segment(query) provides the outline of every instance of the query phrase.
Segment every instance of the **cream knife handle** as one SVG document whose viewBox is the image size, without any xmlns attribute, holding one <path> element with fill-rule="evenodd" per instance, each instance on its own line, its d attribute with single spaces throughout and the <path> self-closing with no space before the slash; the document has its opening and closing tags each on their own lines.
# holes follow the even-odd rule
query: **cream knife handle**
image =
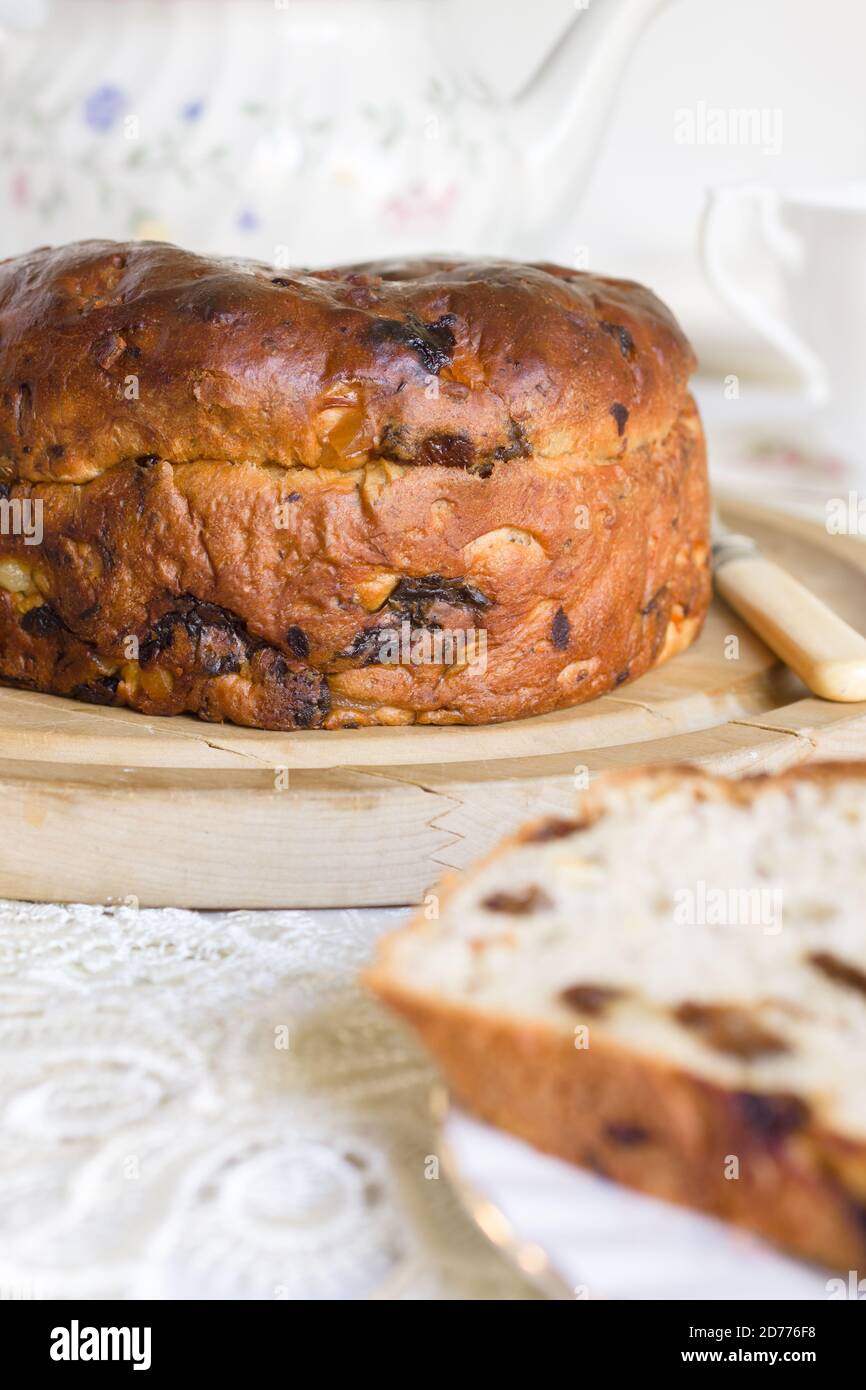
<svg viewBox="0 0 866 1390">
<path fill-rule="evenodd" d="M 815 694 L 829 700 L 851 702 L 866 700 L 866 639 L 785 570 L 758 552 L 721 560 L 716 570 L 715 582 L 718 592 L 779 657 L 792 668 Z"/>
</svg>

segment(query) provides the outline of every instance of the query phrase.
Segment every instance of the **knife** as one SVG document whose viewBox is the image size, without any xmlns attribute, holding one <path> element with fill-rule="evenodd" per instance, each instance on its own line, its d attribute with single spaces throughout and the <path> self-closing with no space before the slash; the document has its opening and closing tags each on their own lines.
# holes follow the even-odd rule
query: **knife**
<svg viewBox="0 0 866 1390">
<path fill-rule="evenodd" d="M 716 590 L 783 662 L 793 669 L 815 695 L 838 702 L 866 701 L 866 639 L 782 567 L 765 557 L 752 537 L 731 531 L 721 521 L 714 508 L 711 522 L 714 581 Z"/>
</svg>

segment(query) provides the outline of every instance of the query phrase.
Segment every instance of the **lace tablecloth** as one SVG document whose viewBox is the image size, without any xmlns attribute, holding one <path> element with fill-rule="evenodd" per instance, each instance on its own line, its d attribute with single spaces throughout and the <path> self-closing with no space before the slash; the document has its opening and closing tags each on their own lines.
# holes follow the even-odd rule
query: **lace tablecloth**
<svg viewBox="0 0 866 1390">
<path fill-rule="evenodd" d="M 5 903 L 0 914 L 0 1298 L 530 1298 L 534 1294 L 470 1224 L 441 1170 L 429 1105 L 432 1071 L 405 1033 L 358 989 L 356 981 L 377 934 L 398 924 L 402 911 L 210 913 Z"/>
</svg>

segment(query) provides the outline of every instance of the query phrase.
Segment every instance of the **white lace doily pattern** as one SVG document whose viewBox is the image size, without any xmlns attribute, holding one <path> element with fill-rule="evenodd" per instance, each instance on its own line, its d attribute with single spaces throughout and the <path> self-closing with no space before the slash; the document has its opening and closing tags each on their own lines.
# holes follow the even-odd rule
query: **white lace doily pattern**
<svg viewBox="0 0 866 1390">
<path fill-rule="evenodd" d="M 400 911 L 216 913 L 24 904 L 0 902 L 0 1298 L 532 1298 L 532 1291 L 473 1228 L 439 1168 L 429 1102 L 432 1073 L 412 1043 L 356 986 L 376 934 L 400 920 Z"/>
</svg>

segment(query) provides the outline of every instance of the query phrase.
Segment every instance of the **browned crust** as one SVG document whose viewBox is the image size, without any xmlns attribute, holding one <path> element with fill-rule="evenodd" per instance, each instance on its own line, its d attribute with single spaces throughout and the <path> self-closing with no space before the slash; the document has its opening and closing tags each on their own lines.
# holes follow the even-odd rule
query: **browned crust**
<svg viewBox="0 0 866 1390">
<path fill-rule="evenodd" d="M 665 438 L 682 403 L 695 358 L 670 312 L 643 286 L 547 264 L 443 260 L 374 263 L 321 271 L 281 270 L 251 261 L 202 257 L 163 243 L 88 241 L 57 248 L 46 247 L 0 263 L 0 450 L 16 478 L 82 482 L 125 460 L 149 454 L 174 462 L 215 459 L 285 466 L 353 467 L 373 457 L 484 470 L 523 456 L 608 459 Z"/>
<path fill-rule="evenodd" d="M 410 1023 L 441 1068 L 455 1095 L 480 1117 L 545 1151 L 650 1195 L 696 1209 L 748 1229 L 800 1255 L 842 1270 L 861 1267 L 866 1256 L 866 1147 L 810 1125 L 780 1136 L 753 1119 L 762 1104 L 701 1079 L 591 1036 L 589 1048 L 576 1049 L 571 1038 L 549 1030 L 440 1003 L 398 988 L 381 968 L 370 973 L 367 981 L 381 999 Z M 739 1160 L 739 1178 L 726 1178 L 724 1168 L 732 1155 Z"/>
<path fill-rule="evenodd" d="M 20 535 L 0 536 L 0 562 L 11 558 L 32 571 L 33 587 L 16 594 L 0 589 L 0 680 L 27 688 L 132 707 L 150 715 L 191 711 L 207 719 L 280 729 L 374 724 L 490 722 L 566 708 L 632 680 L 693 641 L 709 606 L 708 493 L 703 438 L 694 405 L 687 400 L 666 439 L 602 466 L 577 459 L 514 459 L 487 478 L 447 466 L 368 465 L 352 472 L 320 468 L 281 469 L 207 461 L 180 463 L 147 459 L 117 464 L 85 485 L 0 483 L 7 500 L 42 503 L 44 536 L 37 547 Z M 380 632 L 400 631 L 405 620 L 412 630 L 483 631 L 487 664 L 384 664 L 371 659 L 370 644 Z M 138 642 L 142 658 L 130 657 L 129 639 Z"/>
<path fill-rule="evenodd" d="M 736 1092 L 666 1063 L 662 1058 L 625 1049 L 589 1022 L 589 1047 L 576 1048 L 570 1035 L 531 1020 L 519 1021 L 436 998 L 400 984 L 390 962 L 401 936 L 430 925 L 420 911 L 407 926 L 383 940 L 364 978 L 366 985 L 416 1030 L 460 1100 L 486 1120 L 546 1151 L 648 1194 L 699 1210 L 749 1229 L 798 1254 L 840 1269 L 857 1268 L 866 1258 L 866 1144 L 818 1125 L 806 1110 L 797 1121 L 798 1099 Z M 572 821 L 546 818 L 522 827 L 470 871 L 470 877 L 515 846 L 552 834 L 577 833 L 604 812 L 607 791 L 649 778 L 663 788 L 675 780 L 690 783 L 696 794 L 741 802 L 803 780 L 826 784 L 853 777 L 866 781 L 866 761 L 801 765 L 782 772 L 732 780 L 688 766 L 629 769 L 604 775 L 584 796 Z M 442 881 L 439 897 L 440 917 L 467 876 L 452 874 Z M 724 1175 L 729 1155 L 740 1161 L 736 1181 Z"/>
</svg>

